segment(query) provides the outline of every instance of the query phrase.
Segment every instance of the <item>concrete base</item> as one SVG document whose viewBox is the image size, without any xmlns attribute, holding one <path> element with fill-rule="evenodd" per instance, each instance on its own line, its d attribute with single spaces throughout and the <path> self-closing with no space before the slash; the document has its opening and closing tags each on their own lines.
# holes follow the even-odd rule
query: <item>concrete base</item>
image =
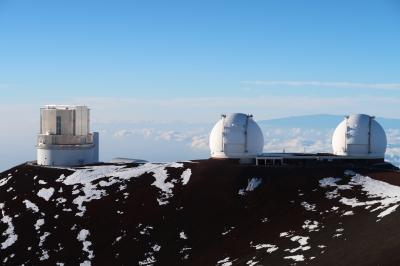
<svg viewBox="0 0 400 266">
<path fill-rule="evenodd" d="M 78 148 L 64 147 L 54 145 L 50 148 L 37 148 L 37 165 L 64 166 L 77 166 L 86 164 L 97 163 L 98 161 L 95 157 L 95 146 L 82 148 L 82 147 Z"/>
<path fill-rule="evenodd" d="M 93 144 L 71 145 L 53 145 L 39 144 L 37 147 L 37 165 L 60 166 L 78 166 L 87 164 L 98 163 L 99 161 L 99 136 L 98 132 L 93 132 Z"/>
</svg>

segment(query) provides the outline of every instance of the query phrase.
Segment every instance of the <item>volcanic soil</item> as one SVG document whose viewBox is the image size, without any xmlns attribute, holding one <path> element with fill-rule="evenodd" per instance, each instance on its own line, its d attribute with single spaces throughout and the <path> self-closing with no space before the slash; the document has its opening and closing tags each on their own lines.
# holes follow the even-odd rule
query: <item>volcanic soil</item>
<svg viewBox="0 0 400 266">
<path fill-rule="evenodd" d="M 218 160 L 200 160 L 174 163 L 118 164 L 103 164 L 77 168 L 55 168 L 24 164 L 11 169 L 0 174 L 0 261 L 5 265 L 242 265 L 400 265 L 400 212 L 396 209 L 400 204 L 400 171 L 369 168 L 356 168 L 344 165 L 309 167 L 258 167 L 254 165 L 241 165 L 234 161 Z"/>
</svg>

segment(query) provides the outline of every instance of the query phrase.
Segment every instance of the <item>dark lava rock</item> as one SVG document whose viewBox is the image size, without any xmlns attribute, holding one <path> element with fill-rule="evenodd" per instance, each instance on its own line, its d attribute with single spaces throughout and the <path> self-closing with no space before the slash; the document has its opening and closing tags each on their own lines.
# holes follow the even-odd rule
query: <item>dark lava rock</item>
<svg viewBox="0 0 400 266">
<path fill-rule="evenodd" d="M 400 229 L 400 214 L 397 208 L 400 202 L 400 173 L 395 169 L 348 169 L 344 167 L 287 167 L 283 168 L 259 167 L 221 160 L 205 160 L 166 164 L 140 164 L 100 165 L 69 169 L 42 167 L 26 164 L 18 166 L 0 174 L 0 261 L 5 265 L 226 265 L 400 265 Z"/>
</svg>

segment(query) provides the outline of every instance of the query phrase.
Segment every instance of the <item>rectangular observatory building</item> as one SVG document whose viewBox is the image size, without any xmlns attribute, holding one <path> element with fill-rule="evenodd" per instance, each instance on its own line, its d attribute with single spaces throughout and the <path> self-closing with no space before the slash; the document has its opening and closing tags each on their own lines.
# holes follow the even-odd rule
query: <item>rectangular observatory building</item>
<svg viewBox="0 0 400 266">
<path fill-rule="evenodd" d="M 90 133 L 90 109 L 85 106 L 53 105 L 48 105 L 40 109 L 40 131 L 37 140 L 37 165 L 43 165 L 66 166 L 77 166 L 86 164 L 97 163 L 99 160 L 99 134 L 96 132 Z"/>
</svg>

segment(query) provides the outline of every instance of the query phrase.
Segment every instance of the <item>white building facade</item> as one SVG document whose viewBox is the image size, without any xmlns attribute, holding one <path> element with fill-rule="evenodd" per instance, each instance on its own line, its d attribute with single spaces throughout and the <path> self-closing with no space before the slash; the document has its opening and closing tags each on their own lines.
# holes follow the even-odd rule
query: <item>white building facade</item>
<svg viewBox="0 0 400 266">
<path fill-rule="evenodd" d="M 48 105 L 44 108 L 40 109 L 40 132 L 37 139 L 37 165 L 68 166 L 76 166 L 95 163 L 99 162 L 99 134 L 96 132 L 90 133 L 90 109 L 85 106 L 72 106 Z"/>
</svg>

